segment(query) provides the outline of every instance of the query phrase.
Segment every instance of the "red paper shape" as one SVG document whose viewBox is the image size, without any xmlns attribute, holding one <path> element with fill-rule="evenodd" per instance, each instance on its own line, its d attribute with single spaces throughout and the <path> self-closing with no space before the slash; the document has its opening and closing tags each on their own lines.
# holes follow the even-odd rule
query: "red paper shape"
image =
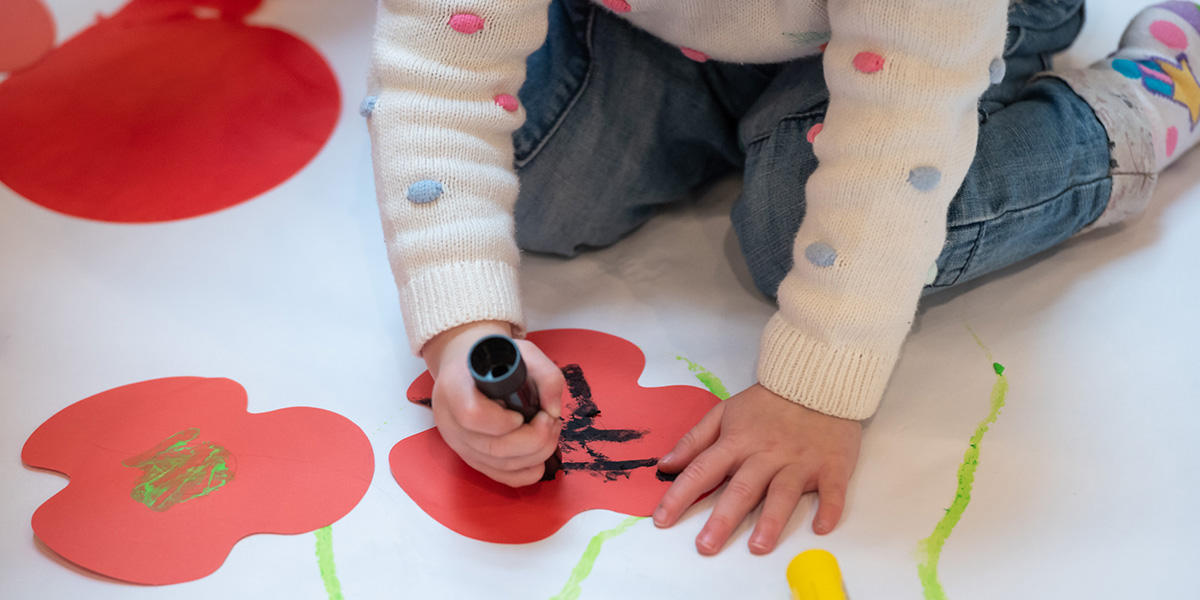
<svg viewBox="0 0 1200 600">
<path fill-rule="evenodd" d="M 0 84 L 0 180 L 17 193 L 48 209 L 87 219 L 126 223 L 164 222 L 208 214 L 248 200 L 289 179 L 316 155 L 331 135 L 341 110 L 336 77 L 319 53 L 303 41 L 281 30 L 246 25 L 241 19 L 258 6 L 261 0 L 133 0 L 115 15 L 87 29 L 33 65 Z"/>
<path fill-rule="evenodd" d="M 0 0 L 0 72 L 14 71 L 34 63 L 53 47 L 55 39 L 55 25 L 52 16 L 46 6 L 39 0 Z"/>
<path fill-rule="evenodd" d="M 42 424 L 25 443 L 21 458 L 27 465 L 57 471 L 70 477 L 69 485 L 35 510 L 32 520 L 33 532 L 51 549 L 77 565 L 116 579 L 143 584 L 169 584 L 199 579 L 218 569 L 238 540 L 255 533 L 299 534 L 329 525 L 348 513 L 367 492 L 374 470 L 373 451 L 365 434 L 345 417 L 319 408 L 296 407 L 256 414 L 248 413 L 246 391 L 235 381 L 219 378 L 175 377 L 141 382 L 109 390 L 70 405 Z"/>
<path fill-rule="evenodd" d="M 445 443 L 435 427 L 404 439 L 394 446 L 389 456 L 392 473 L 405 492 L 434 519 L 460 534 L 483 541 L 501 543 L 529 543 L 551 536 L 576 514 L 586 510 L 602 508 L 634 516 L 649 516 L 671 483 L 657 473 L 656 462 L 720 400 L 706 390 L 689 386 L 643 388 L 637 382 L 645 365 L 644 355 L 635 345 L 619 337 L 591 330 L 563 329 L 530 333 L 528 337 L 562 369 L 568 382 L 563 399 L 564 425 L 560 445 L 563 455 L 563 470 L 554 480 L 516 489 L 495 482 L 466 465 Z M 431 396 L 433 380 L 427 371 L 412 384 L 407 394 L 413 402 L 426 403 Z"/>
</svg>

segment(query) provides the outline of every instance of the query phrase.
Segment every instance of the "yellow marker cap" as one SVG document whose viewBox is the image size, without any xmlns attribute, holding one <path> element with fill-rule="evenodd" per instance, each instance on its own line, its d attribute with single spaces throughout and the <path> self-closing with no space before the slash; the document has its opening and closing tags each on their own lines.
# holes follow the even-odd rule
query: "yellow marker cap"
<svg viewBox="0 0 1200 600">
<path fill-rule="evenodd" d="M 820 549 L 810 549 L 796 556 L 789 564 L 786 573 L 789 586 L 794 600 L 846 600 L 839 567 L 836 559 L 831 553 Z"/>
</svg>

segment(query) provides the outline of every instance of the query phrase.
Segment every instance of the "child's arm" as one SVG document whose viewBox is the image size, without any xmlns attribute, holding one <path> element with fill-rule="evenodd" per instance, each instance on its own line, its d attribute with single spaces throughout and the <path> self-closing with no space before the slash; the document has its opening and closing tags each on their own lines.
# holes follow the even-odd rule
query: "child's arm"
<svg viewBox="0 0 1200 600">
<path fill-rule="evenodd" d="M 512 209 L 518 191 L 513 167 L 512 135 L 526 117 L 515 99 L 525 76 L 525 59 L 546 40 L 548 2 L 544 0 L 462 0 L 381 0 L 371 65 L 370 90 L 375 102 L 367 104 L 378 198 L 385 238 L 411 348 L 424 357 L 435 379 L 432 408 L 440 434 L 469 465 L 498 481 L 515 486 L 538 481 L 544 461 L 556 449 L 562 374 L 532 345 L 521 341 L 529 372 L 541 392 L 544 413 L 524 426 L 518 414 L 504 410 L 478 392 L 466 370 L 466 355 L 472 343 L 488 333 L 520 334 L 524 326 L 517 285 L 518 250 L 513 235 Z"/>
<path fill-rule="evenodd" d="M 977 102 L 990 81 L 989 66 L 1002 55 L 1007 27 L 1007 0 L 828 0 L 832 36 L 823 61 L 831 98 L 823 127 L 813 146 L 820 164 L 806 185 L 807 213 L 794 241 L 794 265 L 778 290 L 780 308 L 762 335 L 757 386 L 729 400 L 680 444 L 688 452 L 663 466 L 675 471 L 688 465 L 662 502 L 656 523 L 670 526 L 699 495 L 731 475 L 729 486 L 697 540 L 702 552 L 715 552 L 765 493 L 764 513 L 751 539 L 752 551 L 770 551 L 802 490 L 820 488 L 821 507 L 813 526 L 819 534 L 831 530 L 841 512 L 840 501 L 858 455 L 858 429 L 847 422 L 874 414 L 909 328 L 923 284 L 944 243 L 947 209 L 973 160 L 978 128 Z"/>
<path fill-rule="evenodd" d="M 526 117 L 514 100 L 525 77 L 525 59 L 545 41 L 547 23 L 547 1 L 504 1 L 384 0 L 380 3 L 371 68 L 370 93 L 376 98 L 368 120 L 372 143 L 377 192 L 385 237 L 411 347 L 416 353 L 438 333 L 467 323 L 492 320 L 510 323 L 519 330 L 524 326 L 517 283 L 518 250 L 513 235 L 512 208 L 517 196 L 517 178 L 513 170 L 512 134 Z"/>
</svg>

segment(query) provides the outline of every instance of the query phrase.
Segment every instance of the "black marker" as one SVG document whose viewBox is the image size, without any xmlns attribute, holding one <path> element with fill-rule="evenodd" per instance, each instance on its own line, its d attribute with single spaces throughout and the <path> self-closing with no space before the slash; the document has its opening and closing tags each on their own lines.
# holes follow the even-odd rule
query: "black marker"
<svg viewBox="0 0 1200 600">
<path fill-rule="evenodd" d="M 511 338 L 503 335 L 491 335 L 478 340 L 472 347 L 468 356 L 469 369 L 479 390 L 486 396 L 500 403 L 506 408 L 520 413 L 528 424 L 541 410 L 535 383 L 527 379 L 526 367 L 517 345 Z M 554 453 L 546 462 L 542 481 L 553 480 L 561 467 L 561 451 L 557 448 Z"/>
</svg>

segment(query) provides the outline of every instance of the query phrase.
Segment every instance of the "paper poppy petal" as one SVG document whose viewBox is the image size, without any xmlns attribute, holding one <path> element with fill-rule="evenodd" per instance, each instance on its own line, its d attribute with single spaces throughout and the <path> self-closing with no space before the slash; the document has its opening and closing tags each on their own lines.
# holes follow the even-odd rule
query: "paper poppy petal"
<svg viewBox="0 0 1200 600">
<path fill-rule="evenodd" d="M 345 516 L 368 490 L 374 468 L 373 453 L 365 433 L 346 418 L 319 408 L 297 407 L 256 414 L 246 412 L 247 393 L 236 381 L 218 378 L 176 377 L 141 382 L 109 390 L 70 405 L 50 418 L 29 437 L 21 456 L 26 465 L 61 472 L 70 478 L 68 486 L 40 506 L 32 516 L 33 533 L 55 552 L 80 566 L 117 579 L 144 584 L 167 584 L 195 580 L 216 571 L 239 539 L 255 533 L 297 534 L 321 528 Z M 172 467 L 192 468 L 191 477 L 173 477 Z M 185 461 L 174 459 L 195 450 Z"/>
</svg>

